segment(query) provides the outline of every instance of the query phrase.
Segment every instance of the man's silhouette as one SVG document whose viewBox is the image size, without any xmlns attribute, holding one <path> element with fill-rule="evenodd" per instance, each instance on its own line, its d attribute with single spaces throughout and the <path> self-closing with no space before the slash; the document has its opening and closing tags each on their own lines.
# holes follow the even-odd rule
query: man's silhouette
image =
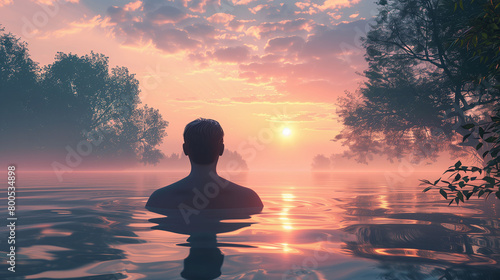
<svg viewBox="0 0 500 280">
<path fill-rule="evenodd" d="M 199 118 L 186 125 L 184 132 L 184 141 L 183 148 L 184 152 L 189 158 L 191 165 L 191 171 L 188 176 L 172 184 L 157 190 L 151 195 L 145 207 L 151 211 L 165 214 L 167 211 L 162 210 L 180 210 L 184 213 L 197 214 L 202 210 L 215 209 L 230 209 L 232 210 L 254 208 L 256 214 L 262 210 L 263 205 L 258 195 L 252 190 L 229 181 L 219 176 L 216 171 L 216 166 L 219 158 L 223 153 L 224 149 L 223 138 L 224 133 L 219 123 L 215 120 Z"/>
</svg>

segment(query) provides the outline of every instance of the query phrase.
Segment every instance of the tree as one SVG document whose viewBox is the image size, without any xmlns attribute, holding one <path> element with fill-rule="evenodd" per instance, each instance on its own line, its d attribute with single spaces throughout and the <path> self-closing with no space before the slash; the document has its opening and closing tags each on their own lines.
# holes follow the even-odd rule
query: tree
<svg viewBox="0 0 500 280">
<path fill-rule="evenodd" d="M 473 80 L 479 76 L 487 77 L 484 82 L 496 86 L 499 80 L 487 75 L 489 66 L 470 60 L 471 51 L 460 46 L 456 39 L 470 27 L 470 23 L 482 10 L 482 5 L 488 1 L 462 2 L 456 3 L 452 0 L 395 0 L 379 2 L 379 16 L 364 40 L 366 51 L 365 58 L 370 65 L 363 75 L 368 79 L 355 94 L 350 93 L 340 100 L 338 115 L 342 118 L 345 129 L 333 140 L 342 142 L 357 156 L 359 161 L 366 161 L 367 156 L 373 154 L 385 154 L 391 159 L 397 159 L 411 154 L 413 161 L 436 158 L 441 151 L 446 150 L 458 156 L 466 152 L 459 140 L 470 132 L 462 126 L 468 123 L 478 123 L 485 119 L 484 113 L 491 112 L 499 100 L 498 89 L 479 87 Z M 470 140 L 466 145 L 475 147 L 479 142 Z M 460 5 L 464 9 L 455 9 L 455 4 Z"/>
<path fill-rule="evenodd" d="M 157 109 L 151 108 L 145 105 L 144 108 L 138 109 L 133 112 L 131 123 L 134 125 L 138 132 L 133 135 L 137 137 L 134 142 L 136 143 L 136 153 L 140 155 L 139 161 L 143 163 L 157 164 L 164 156 L 160 150 L 156 148 L 162 141 L 163 135 L 165 135 L 165 130 L 167 123 L 163 120 L 161 115 Z"/>
<path fill-rule="evenodd" d="M 462 128 L 470 131 L 462 139 L 462 143 L 467 143 L 471 138 L 477 141 L 476 150 L 484 150 L 481 157 L 486 159 L 486 164 L 482 166 L 464 166 L 460 160 L 443 173 L 452 173 L 447 179 L 442 177 L 432 182 L 425 180 L 421 180 L 423 185 L 430 185 L 423 190 L 437 189 L 443 197 L 450 200 L 450 205 L 455 201 L 457 205 L 475 195 L 479 197 L 484 195 L 487 197 L 493 193 L 500 199 L 500 120 L 500 107 L 498 103 L 494 105 L 494 111 L 484 118 L 486 119 L 479 123 L 469 123 L 462 126 Z M 470 79 L 482 89 L 498 94 L 500 75 L 500 1 L 496 0 L 485 4 L 482 9 L 471 21 L 470 27 L 456 40 L 470 54 L 468 59 L 472 62 L 484 65 L 488 70 L 476 77 Z M 491 85 L 492 80 L 497 85 Z"/>
<path fill-rule="evenodd" d="M 65 146 L 73 146 L 82 141 L 90 141 L 89 135 L 101 135 L 102 141 L 95 147 L 90 157 L 99 160 L 118 160 L 131 162 L 139 161 L 145 164 L 155 164 L 164 156 L 157 147 L 162 143 L 168 123 L 162 117 L 158 110 L 147 106 L 140 107 L 139 91 L 139 82 L 126 67 L 116 67 L 109 70 L 109 59 L 105 55 L 92 52 L 84 57 L 73 54 L 58 53 L 53 63 L 40 69 L 30 58 L 25 44 L 11 34 L 3 34 L 0 38 L 0 92 L 2 100 L 0 132 L 11 136 L 0 139 L 0 151 L 14 155 L 33 153 L 37 155 L 55 155 L 67 153 Z"/>
<path fill-rule="evenodd" d="M 22 42 L 12 34 L 3 32 L 4 28 L 0 28 L 0 96 L 1 100 L 0 105 L 0 136 L 0 151 L 13 149 L 12 145 L 4 145 L 5 141 L 15 139 L 14 144 L 25 144 L 36 136 L 31 131 L 25 128 L 34 117 L 33 107 L 41 100 L 37 94 L 38 86 L 38 75 L 40 70 L 37 63 L 32 60 L 29 54 L 26 43 Z M 20 134 L 24 134 L 22 138 Z"/>
<path fill-rule="evenodd" d="M 318 171 L 323 170 L 329 170 L 331 166 L 331 164 L 330 159 L 322 154 L 317 154 L 313 159 L 313 161 L 311 165 L 312 170 Z"/>
</svg>

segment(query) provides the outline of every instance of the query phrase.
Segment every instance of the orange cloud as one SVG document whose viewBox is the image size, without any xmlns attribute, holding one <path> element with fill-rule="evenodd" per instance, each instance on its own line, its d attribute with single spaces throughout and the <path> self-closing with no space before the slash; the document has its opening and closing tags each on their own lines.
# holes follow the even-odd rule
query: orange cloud
<svg viewBox="0 0 500 280">
<path fill-rule="evenodd" d="M 225 23 L 229 22 L 235 18 L 235 16 L 230 14 L 222 13 L 217 13 L 207 18 L 208 21 L 212 23 Z"/>
<path fill-rule="evenodd" d="M 140 0 L 137 1 L 128 3 L 122 8 L 126 11 L 135 11 L 139 9 L 142 5 L 142 1 Z"/>
<path fill-rule="evenodd" d="M 290 54 L 299 52 L 302 48 L 305 42 L 306 41 L 302 38 L 298 36 L 291 36 L 287 37 L 277 37 L 272 39 L 267 42 L 265 49 L 265 51 L 269 53 L 273 53 L 284 52 Z"/>
<path fill-rule="evenodd" d="M 103 18 L 99 15 L 97 15 L 92 18 L 87 20 L 83 19 L 79 21 L 75 21 L 70 23 L 66 27 L 45 33 L 37 37 L 41 39 L 59 38 L 67 35 L 79 33 L 85 30 L 89 30 L 97 27 L 104 28 L 108 27 L 113 24 L 109 22 L 109 18 Z"/>
<path fill-rule="evenodd" d="M 59 1 L 57 0 L 32 0 L 35 2 L 40 4 L 49 5 L 55 5 L 53 4 Z M 71 3 L 75 3 L 73 4 L 79 3 L 79 0 L 63 0 L 66 2 Z M 8 1 L 10 0 L 6 0 Z"/>
<path fill-rule="evenodd" d="M 338 9 L 347 7 L 351 7 L 352 5 L 356 4 L 361 1 L 359 0 L 327 0 L 322 4 L 324 5 L 317 5 L 317 8 L 322 11 L 324 11 L 330 9 Z"/>
<path fill-rule="evenodd" d="M 206 11 L 206 7 L 209 0 L 202 0 L 188 1 L 186 0 L 184 4 L 184 6 L 188 7 L 190 11 L 195 12 L 203 13 Z"/>
<path fill-rule="evenodd" d="M 301 18 L 297 19 L 291 20 L 286 20 L 278 22 L 270 22 L 262 23 L 258 25 L 250 27 L 246 33 L 260 39 L 260 38 L 264 38 L 269 37 L 273 35 L 283 33 L 289 35 L 295 32 L 310 32 L 314 26 L 314 22 L 312 20 Z"/>
<path fill-rule="evenodd" d="M 246 5 L 253 2 L 255 2 L 258 0 L 235 0 L 232 2 L 236 5 Z"/>
<path fill-rule="evenodd" d="M 0 7 L 9 5 L 13 3 L 13 0 L 0 0 Z"/>
</svg>

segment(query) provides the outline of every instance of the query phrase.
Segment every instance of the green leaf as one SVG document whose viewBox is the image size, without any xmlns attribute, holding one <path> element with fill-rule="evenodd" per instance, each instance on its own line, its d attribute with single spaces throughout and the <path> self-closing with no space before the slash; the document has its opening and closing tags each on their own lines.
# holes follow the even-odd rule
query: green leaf
<svg viewBox="0 0 500 280">
<path fill-rule="evenodd" d="M 426 188 L 422 191 L 425 192 L 429 191 L 432 187 L 431 186 Z"/>
<path fill-rule="evenodd" d="M 476 147 L 476 150 L 479 150 L 483 145 L 483 143 L 478 143 Z"/>
<path fill-rule="evenodd" d="M 422 182 L 420 185 L 427 184 L 431 185 L 433 184 L 429 181 L 425 179 L 420 179 L 422 180 L 418 180 Z"/>
<path fill-rule="evenodd" d="M 468 133 L 470 134 L 465 135 L 463 138 L 462 142 L 466 142 L 465 141 L 469 136 L 471 136 L 472 133 Z"/>
<path fill-rule="evenodd" d="M 498 199 L 500 199 L 500 191 L 497 191 L 495 194 Z"/>
<path fill-rule="evenodd" d="M 485 151 L 482 155 L 483 158 L 485 158 L 485 157 L 489 152 L 490 151 Z"/>
<path fill-rule="evenodd" d="M 484 140 L 487 141 L 485 142 L 492 143 L 498 139 L 498 137 L 490 136 L 490 137 Z"/>
<path fill-rule="evenodd" d="M 465 186 L 465 182 L 461 181 L 459 183 L 460 188 L 463 188 Z"/>
<path fill-rule="evenodd" d="M 466 199 L 469 200 L 469 199 L 473 194 L 473 192 L 465 191 L 463 191 L 465 196 L 466 196 Z"/>
<path fill-rule="evenodd" d="M 441 190 L 439 191 L 442 196 L 446 199 L 447 199 L 447 194 L 443 189 L 439 189 Z"/>
<path fill-rule="evenodd" d="M 454 199 L 457 205 L 459 205 L 459 198 L 457 197 Z"/>
<path fill-rule="evenodd" d="M 459 180 L 461 177 L 461 175 L 459 174 L 457 174 L 454 179 L 453 182 L 454 180 L 454 182 Z"/>
<path fill-rule="evenodd" d="M 465 129 L 469 129 L 475 127 L 475 124 L 471 123 L 467 124 L 462 126 L 461 127 Z"/>
<path fill-rule="evenodd" d="M 458 191 L 457 194 L 457 198 L 463 202 L 464 202 L 464 197 L 462 192 L 460 191 Z"/>
<path fill-rule="evenodd" d="M 497 158 L 497 156 L 500 151 L 499 149 L 495 149 L 491 151 L 491 156 L 495 158 L 496 156 Z"/>
<path fill-rule="evenodd" d="M 495 179 L 489 176 L 485 176 L 484 178 L 483 176 L 483 180 L 489 183 L 489 184 L 493 184 L 494 186 L 495 182 Z"/>
<path fill-rule="evenodd" d="M 478 194 L 478 198 L 479 198 L 486 192 L 484 190 L 480 190 Z"/>
<path fill-rule="evenodd" d="M 482 139 L 483 137 L 485 132 L 483 128 L 481 127 L 479 127 L 479 134 Z"/>
<path fill-rule="evenodd" d="M 487 192 L 486 200 L 491 194 L 493 192 L 490 190 L 485 191 Z"/>
<path fill-rule="evenodd" d="M 440 178 L 436 180 L 433 184 L 434 186 L 442 179 Z"/>
<path fill-rule="evenodd" d="M 454 166 L 455 166 L 455 169 L 458 169 L 462 164 L 460 160 L 456 162 Z"/>
</svg>

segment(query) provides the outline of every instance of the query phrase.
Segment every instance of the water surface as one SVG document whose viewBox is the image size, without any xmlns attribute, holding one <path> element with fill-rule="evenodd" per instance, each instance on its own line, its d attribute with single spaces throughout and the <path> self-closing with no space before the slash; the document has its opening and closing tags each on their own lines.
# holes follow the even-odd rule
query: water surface
<svg viewBox="0 0 500 280">
<path fill-rule="evenodd" d="M 200 226 L 218 229 L 217 237 L 193 238 L 187 241 L 189 236 L 182 229 L 169 227 L 152 229 L 160 215 L 147 211 L 144 207 L 148 197 L 155 190 L 181 178 L 186 174 L 175 172 L 112 173 L 66 173 L 63 182 L 58 182 L 53 173 L 25 173 L 18 171 L 17 193 L 18 211 L 16 274 L 10 273 L 3 264 L 0 274 L 1 279 L 180 279 L 188 256 L 207 259 L 207 265 L 220 264 L 221 279 L 500 279 L 500 224 L 499 219 L 500 203 L 492 197 L 488 200 L 475 200 L 458 207 L 451 207 L 436 193 L 422 193 L 417 178 L 434 179 L 436 174 L 415 173 L 401 177 L 396 182 L 384 173 L 274 173 L 268 172 L 228 175 L 230 180 L 253 189 L 261 196 L 265 206 L 263 212 L 248 219 L 233 219 Z M 7 240 L 7 231 L 1 228 L 1 241 Z M 2 256 L 6 254 L 6 243 L 2 242 Z M 8 204 L 4 195 L 1 204 Z"/>
</svg>

